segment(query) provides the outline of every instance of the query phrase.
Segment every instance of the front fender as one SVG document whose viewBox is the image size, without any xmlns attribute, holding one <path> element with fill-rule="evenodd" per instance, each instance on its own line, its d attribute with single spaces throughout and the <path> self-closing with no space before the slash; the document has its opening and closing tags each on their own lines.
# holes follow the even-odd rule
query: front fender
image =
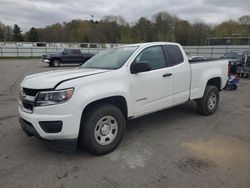
<svg viewBox="0 0 250 188">
<path fill-rule="evenodd" d="M 128 117 L 133 115 L 132 111 L 132 107 L 130 95 L 129 84 L 126 82 L 113 79 L 114 80 L 96 82 L 95 84 L 90 84 L 92 83 L 82 86 L 84 87 L 79 87 L 75 88 L 74 94 L 70 102 L 79 108 L 83 109 L 84 110 L 87 105 L 93 102 L 110 97 L 120 96 L 124 98 L 126 100 L 128 115 Z"/>
</svg>

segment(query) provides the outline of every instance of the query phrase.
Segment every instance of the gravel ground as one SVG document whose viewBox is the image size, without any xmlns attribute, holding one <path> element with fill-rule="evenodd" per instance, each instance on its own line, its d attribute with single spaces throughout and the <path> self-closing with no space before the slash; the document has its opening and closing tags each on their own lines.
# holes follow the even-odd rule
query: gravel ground
<svg viewBox="0 0 250 188">
<path fill-rule="evenodd" d="M 194 101 L 180 106 L 165 110 L 128 122 L 126 134 L 120 146 L 113 152 L 104 156 L 93 156 L 79 149 L 72 153 L 57 152 L 49 149 L 37 139 L 27 137 L 21 129 L 18 121 L 17 98 L 20 81 L 27 75 L 34 73 L 52 70 L 39 60 L 6 60 L 0 59 L 0 166 L 0 187 L 100 187 L 175 187 L 179 188 L 200 187 L 205 188 L 218 187 L 223 188 L 250 187 L 250 80 L 244 79 L 240 80 L 240 88 L 236 91 L 222 91 L 221 96 L 221 103 L 219 109 L 214 115 L 207 117 L 197 114 Z M 64 66 L 58 69 L 72 68 Z"/>
</svg>

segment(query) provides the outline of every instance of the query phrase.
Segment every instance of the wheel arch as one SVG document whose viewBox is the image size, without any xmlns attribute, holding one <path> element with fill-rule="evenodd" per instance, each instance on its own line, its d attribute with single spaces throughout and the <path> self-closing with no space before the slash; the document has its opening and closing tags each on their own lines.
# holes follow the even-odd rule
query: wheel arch
<svg viewBox="0 0 250 188">
<path fill-rule="evenodd" d="M 53 62 L 55 60 L 59 60 L 61 64 L 62 62 L 60 57 L 52 57 L 51 62 Z"/>
<path fill-rule="evenodd" d="M 87 104 L 83 110 L 82 114 L 82 118 L 83 118 L 87 111 L 94 106 L 98 105 L 99 104 L 110 104 L 115 106 L 119 109 L 121 110 L 122 114 L 123 114 L 125 119 L 128 119 L 128 105 L 126 100 L 125 97 L 118 95 L 117 96 L 113 96 L 100 99 L 90 102 L 88 105 Z"/>
<path fill-rule="evenodd" d="M 221 87 L 222 83 L 221 82 L 221 78 L 219 77 L 215 77 L 211 78 L 208 80 L 206 85 L 212 85 L 218 88 L 218 89 L 220 92 L 222 88 Z"/>
</svg>

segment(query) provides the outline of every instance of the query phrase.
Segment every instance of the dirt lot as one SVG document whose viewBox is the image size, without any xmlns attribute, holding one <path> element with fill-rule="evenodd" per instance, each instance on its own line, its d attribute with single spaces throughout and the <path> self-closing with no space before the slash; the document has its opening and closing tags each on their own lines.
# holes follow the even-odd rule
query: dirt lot
<svg viewBox="0 0 250 188">
<path fill-rule="evenodd" d="M 223 188 L 250 187 L 250 80 L 241 79 L 240 88 L 236 91 L 222 91 L 221 96 L 221 104 L 217 113 L 207 118 L 196 113 L 195 103 L 191 102 L 177 107 L 152 114 L 129 122 L 124 140 L 118 148 L 113 152 L 104 156 L 95 157 L 80 150 L 73 153 L 63 153 L 50 150 L 42 143 L 34 137 L 30 138 L 26 136 L 19 126 L 17 106 L 17 97 L 20 81 L 27 75 L 34 73 L 51 70 L 39 60 L 1 60 L 0 65 L 0 187 L 100 187 L 176 187 L 180 188 L 199 187 L 205 188 L 218 187 Z M 62 69 L 71 67 L 59 67 Z"/>
</svg>

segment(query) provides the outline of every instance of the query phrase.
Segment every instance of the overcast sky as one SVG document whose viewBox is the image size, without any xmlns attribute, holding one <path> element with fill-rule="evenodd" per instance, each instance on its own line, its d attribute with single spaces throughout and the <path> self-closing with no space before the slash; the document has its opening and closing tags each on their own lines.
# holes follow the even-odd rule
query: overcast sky
<svg viewBox="0 0 250 188">
<path fill-rule="evenodd" d="M 192 22 L 199 21 L 203 21 L 210 24 L 216 24 L 228 19 L 236 19 L 243 15 L 250 14 L 250 5 L 249 0 L 170 0 L 0 0 L 0 21 L 7 25 L 13 25 L 16 23 L 25 31 L 29 30 L 32 26 L 37 27 L 42 27 L 53 24 L 57 22 L 70 21 L 73 19 L 91 19 L 90 15 L 94 15 L 94 19 L 97 20 L 101 19 L 104 15 L 121 15 L 130 23 L 136 22 L 141 17 L 146 17 L 150 19 L 156 13 L 160 11 L 166 11 L 179 17 L 182 19 L 188 20 Z"/>
</svg>

